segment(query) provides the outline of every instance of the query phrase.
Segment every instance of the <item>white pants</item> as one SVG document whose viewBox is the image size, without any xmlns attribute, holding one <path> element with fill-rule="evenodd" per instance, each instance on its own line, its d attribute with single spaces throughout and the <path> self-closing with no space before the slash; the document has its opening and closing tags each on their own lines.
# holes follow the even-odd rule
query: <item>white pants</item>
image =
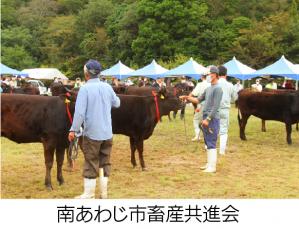
<svg viewBox="0 0 299 229">
<path fill-rule="evenodd" d="M 227 109 L 220 109 L 220 129 L 219 133 L 220 137 L 220 154 L 225 154 L 226 147 L 227 143 L 228 136 L 229 120 L 229 108 L 225 108 Z"/>
<path fill-rule="evenodd" d="M 203 117 L 202 117 L 203 115 L 202 110 L 202 106 L 199 104 L 198 103 L 197 108 L 195 111 L 194 115 L 193 120 L 193 124 L 195 133 L 196 134 L 194 135 L 198 137 L 200 133 L 200 129 L 199 126 L 202 121 Z M 196 111 L 198 109 L 200 109 L 199 112 Z"/>
</svg>

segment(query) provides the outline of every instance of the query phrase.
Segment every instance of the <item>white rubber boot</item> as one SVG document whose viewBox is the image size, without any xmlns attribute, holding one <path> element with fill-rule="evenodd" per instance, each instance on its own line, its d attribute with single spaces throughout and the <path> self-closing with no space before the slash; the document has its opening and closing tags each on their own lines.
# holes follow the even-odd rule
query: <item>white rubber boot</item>
<svg viewBox="0 0 299 229">
<path fill-rule="evenodd" d="M 226 134 L 222 134 L 224 135 L 220 135 L 220 145 L 219 154 L 221 155 L 225 155 L 225 152 L 227 143 L 228 135 Z"/>
<path fill-rule="evenodd" d="M 84 178 L 84 193 L 82 195 L 74 197 L 76 198 L 74 199 L 94 199 L 95 197 L 96 180 L 97 179 L 92 179 Z"/>
<path fill-rule="evenodd" d="M 194 121 L 193 119 L 193 124 L 195 133 L 195 137 L 191 140 L 194 141 L 199 141 L 200 139 L 200 131 L 199 124 L 199 120 L 195 119 Z"/>
<path fill-rule="evenodd" d="M 203 166 L 200 167 L 201 170 L 205 170 L 208 166 L 209 160 L 210 162 L 210 157 L 208 153 L 207 147 L 205 144 L 205 147 L 207 155 L 207 163 Z"/>
<path fill-rule="evenodd" d="M 202 172 L 212 173 L 216 172 L 217 156 L 217 149 L 209 149 L 208 152 L 209 157 L 208 155 L 208 157 L 209 159 L 207 168 Z"/>
<path fill-rule="evenodd" d="M 107 199 L 108 197 L 108 177 L 99 177 L 100 189 L 100 199 Z"/>
</svg>

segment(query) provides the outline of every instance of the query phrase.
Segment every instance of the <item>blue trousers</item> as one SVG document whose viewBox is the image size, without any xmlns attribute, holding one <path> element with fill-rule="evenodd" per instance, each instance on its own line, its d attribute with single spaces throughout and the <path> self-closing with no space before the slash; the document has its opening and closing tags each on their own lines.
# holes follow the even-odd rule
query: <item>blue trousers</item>
<svg viewBox="0 0 299 229">
<path fill-rule="evenodd" d="M 209 123 L 208 127 L 202 127 L 204 138 L 205 143 L 207 147 L 207 149 L 216 149 L 217 140 L 219 132 L 220 126 L 220 119 L 217 119 L 213 118 Z M 206 119 L 207 115 L 205 115 L 204 114 L 203 119 Z"/>
</svg>

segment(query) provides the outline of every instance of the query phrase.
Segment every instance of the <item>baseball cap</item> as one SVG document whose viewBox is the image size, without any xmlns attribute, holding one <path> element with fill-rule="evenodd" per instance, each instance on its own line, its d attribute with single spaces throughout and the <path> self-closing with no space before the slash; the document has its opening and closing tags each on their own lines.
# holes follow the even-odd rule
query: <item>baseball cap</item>
<svg viewBox="0 0 299 229">
<path fill-rule="evenodd" d="M 92 76 L 97 77 L 100 72 L 101 72 L 102 68 L 100 63 L 96 60 L 90 59 L 85 65 L 88 71 L 91 75 Z"/>
<path fill-rule="evenodd" d="M 219 70 L 216 66 L 212 65 L 209 70 L 210 73 L 214 73 L 219 74 Z"/>
</svg>

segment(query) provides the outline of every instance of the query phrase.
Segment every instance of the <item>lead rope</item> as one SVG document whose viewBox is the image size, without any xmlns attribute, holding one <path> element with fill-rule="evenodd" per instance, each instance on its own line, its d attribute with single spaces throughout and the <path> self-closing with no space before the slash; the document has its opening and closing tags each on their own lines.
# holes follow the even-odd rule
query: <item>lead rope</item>
<svg viewBox="0 0 299 229">
<path fill-rule="evenodd" d="M 75 136 L 74 140 L 72 142 L 71 141 L 67 152 L 68 158 L 68 160 L 72 169 L 76 168 L 75 167 L 75 159 L 77 159 L 78 155 L 78 138 Z M 70 123 L 72 126 L 73 121 L 70 110 L 69 106 L 70 102 L 71 101 L 66 98 L 65 100 L 66 108 L 67 115 Z M 66 96 L 69 96 L 69 93 L 67 93 Z"/>
<path fill-rule="evenodd" d="M 185 114 L 184 115 L 183 119 L 184 123 L 185 136 L 186 146 L 188 144 L 187 131 L 186 125 Z M 186 102 L 184 102 L 185 104 L 186 106 Z"/>
</svg>

